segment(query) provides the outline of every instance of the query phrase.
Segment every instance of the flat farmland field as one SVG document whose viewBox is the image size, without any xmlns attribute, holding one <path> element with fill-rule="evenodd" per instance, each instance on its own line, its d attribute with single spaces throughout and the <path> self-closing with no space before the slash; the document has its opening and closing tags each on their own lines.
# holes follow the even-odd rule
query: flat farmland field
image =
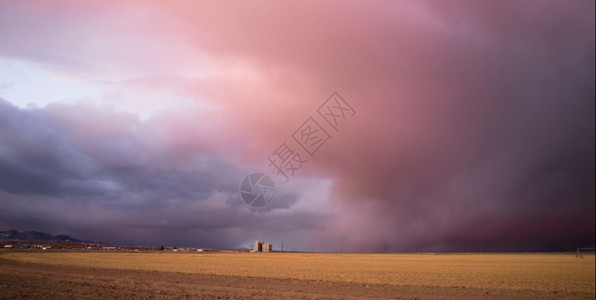
<svg viewBox="0 0 596 300">
<path fill-rule="evenodd" d="M 595 255 L 584 255 L 584 259 L 576 259 L 573 253 L 549 254 L 336 254 L 314 253 L 195 253 L 150 252 L 144 253 L 89 252 L 0 251 L 0 299 L 115 298 L 165 299 L 178 298 L 238 298 L 357 299 L 361 298 L 424 299 L 595 299 Z"/>
</svg>

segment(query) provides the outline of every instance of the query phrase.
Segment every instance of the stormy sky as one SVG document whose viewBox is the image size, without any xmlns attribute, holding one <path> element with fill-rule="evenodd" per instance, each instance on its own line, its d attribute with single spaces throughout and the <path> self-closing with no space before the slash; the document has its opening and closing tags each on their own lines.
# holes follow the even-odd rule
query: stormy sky
<svg viewBox="0 0 596 300">
<path fill-rule="evenodd" d="M 295 250 L 342 251 L 520 251 L 567 250 L 594 245 L 595 223 L 595 1 L 380 1 L 180 1 L 164 5 L 163 1 L 2 1 L 0 5 L 0 230 L 35 230 L 104 242 L 158 245 L 232 248 L 247 247 L 257 239 Z M 239 193 L 241 181 L 250 173 L 266 172 L 275 182 L 275 194 L 270 204 L 256 209 L 244 203 Z M 301 148 L 293 136 L 310 117 L 329 135 L 312 156 Z M 287 179 L 266 159 L 275 157 L 283 144 L 305 161 Z M 351 107 L 334 128 L 319 112 L 335 91 Z"/>
</svg>

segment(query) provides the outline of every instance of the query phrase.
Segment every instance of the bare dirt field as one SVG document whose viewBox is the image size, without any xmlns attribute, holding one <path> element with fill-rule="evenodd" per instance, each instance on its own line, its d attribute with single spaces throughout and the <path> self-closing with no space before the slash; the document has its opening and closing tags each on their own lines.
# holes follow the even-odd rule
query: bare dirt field
<svg viewBox="0 0 596 300">
<path fill-rule="evenodd" d="M 288 253 L 183 253 L 161 252 L 136 253 L 100 252 L 52 252 L 14 251 L 0 251 L 0 299 L 124 299 L 176 299 L 180 298 L 219 299 L 241 298 L 262 299 L 292 298 L 301 299 L 357 299 L 361 298 L 424 299 L 595 299 L 595 255 L 586 255 L 584 259 L 576 259 L 574 254 L 346 254 Z"/>
</svg>

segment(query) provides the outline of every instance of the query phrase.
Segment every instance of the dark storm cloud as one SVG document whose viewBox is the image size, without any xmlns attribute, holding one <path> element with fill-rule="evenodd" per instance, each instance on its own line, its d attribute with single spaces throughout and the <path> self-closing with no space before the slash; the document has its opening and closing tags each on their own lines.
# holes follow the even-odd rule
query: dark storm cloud
<svg viewBox="0 0 596 300">
<path fill-rule="evenodd" d="M 60 177 L 74 180 L 84 178 L 84 169 L 87 167 L 83 158 L 77 155 L 67 143 L 64 135 L 55 129 L 42 123 L 37 112 L 27 113 L 0 99 L 0 150 L 1 177 L 0 186 L 4 190 L 15 193 L 56 193 L 60 191 L 65 183 Z"/>
<path fill-rule="evenodd" d="M 180 151 L 151 134 L 137 135 L 138 131 L 151 130 L 151 121 L 143 122 L 129 115 L 102 110 L 86 105 L 51 105 L 42 109 L 24 110 L 0 100 L 0 205 L 0 224 L 5 227 L 24 229 L 30 228 L 55 232 L 69 232 L 97 240 L 146 244 L 169 243 L 180 245 L 236 247 L 253 239 L 251 231 L 257 230 L 266 222 L 275 230 L 281 220 L 269 217 L 267 222 L 264 215 L 276 210 L 287 210 L 297 199 L 296 193 L 278 193 L 275 203 L 260 210 L 249 209 L 238 197 L 238 185 L 245 171 L 231 166 L 229 162 L 208 152 Z M 154 136 L 150 148 L 144 140 L 147 135 Z M 302 222 L 308 223 L 309 216 L 301 216 Z M 161 147 L 156 147 L 154 143 L 161 143 Z"/>
<path fill-rule="evenodd" d="M 567 7 L 560 12 L 554 3 L 534 2 L 523 5 L 523 10 L 513 3 L 494 2 L 481 4 L 465 2 L 458 6 L 430 4 L 433 20 L 442 27 L 421 29 L 421 41 L 426 44 L 424 53 L 415 66 L 397 65 L 385 67 L 407 73 L 392 84 L 385 84 L 389 72 L 380 72 L 370 80 L 384 93 L 372 96 L 377 100 L 357 103 L 361 129 L 350 128 L 344 143 L 328 153 L 345 151 L 355 144 L 367 145 L 358 154 L 359 160 L 351 161 L 331 155 L 322 159 L 324 167 L 337 170 L 339 181 L 338 199 L 354 201 L 346 211 L 356 215 L 364 198 L 372 202 L 370 216 L 354 224 L 344 224 L 346 238 L 350 237 L 357 249 L 376 239 L 377 245 L 388 244 L 397 249 L 443 251 L 447 250 L 572 249 L 575 244 L 593 245 L 594 219 L 594 21 L 593 4 Z M 413 46 L 401 44 L 394 48 L 395 53 L 408 53 Z M 384 228 L 376 235 L 370 233 L 379 227 Z M 360 97 L 368 100 L 371 96 L 361 92 Z M 372 218 L 385 221 L 371 223 Z"/>
</svg>

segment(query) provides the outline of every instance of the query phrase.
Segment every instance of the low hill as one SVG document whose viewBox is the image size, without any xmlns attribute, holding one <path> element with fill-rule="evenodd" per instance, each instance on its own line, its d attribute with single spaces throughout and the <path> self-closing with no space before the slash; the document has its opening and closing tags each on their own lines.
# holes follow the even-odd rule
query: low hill
<svg viewBox="0 0 596 300">
<path fill-rule="evenodd" d="M 28 241 L 51 242 L 65 242 L 67 241 L 77 243 L 93 243 L 90 241 L 86 241 L 71 237 L 67 235 L 62 235 L 62 234 L 54 236 L 46 233 L 35 231 L 27 231 L 21 232 L 14 230 L 10 230 L 6 231 L 0 231 L 0 240 L 9 241 Z"/>
</svg>

